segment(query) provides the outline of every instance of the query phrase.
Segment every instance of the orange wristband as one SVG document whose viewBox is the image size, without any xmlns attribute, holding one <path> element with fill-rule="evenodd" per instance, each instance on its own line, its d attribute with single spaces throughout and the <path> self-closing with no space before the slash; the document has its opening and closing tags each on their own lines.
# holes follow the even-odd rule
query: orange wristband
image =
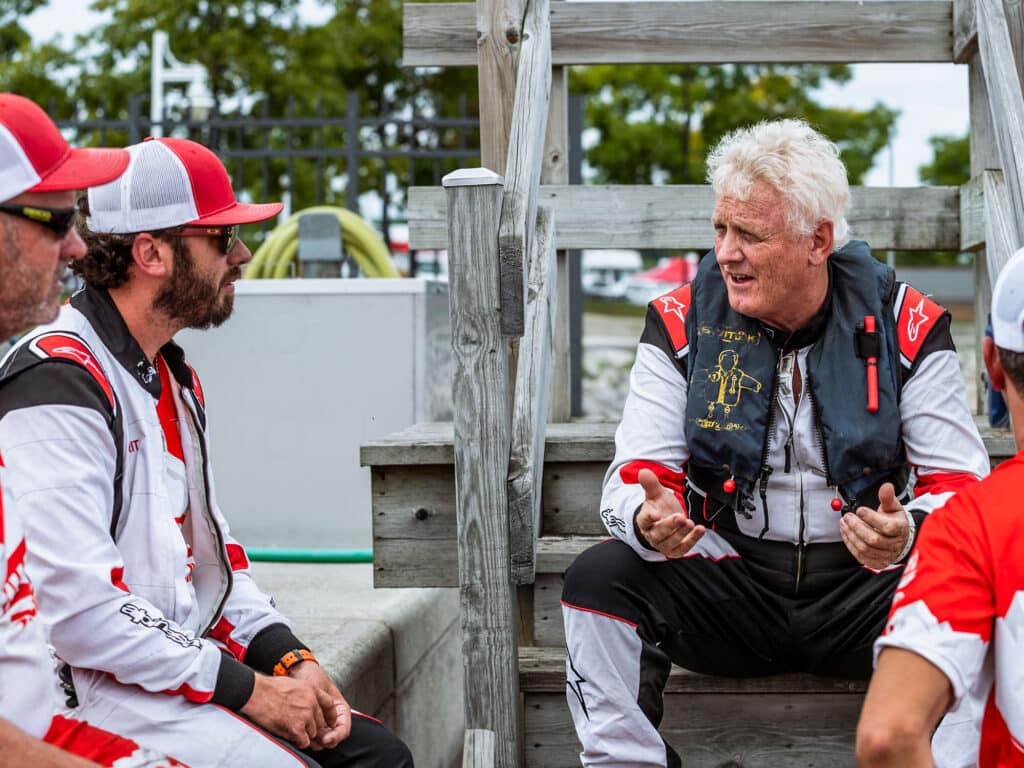
<svg viewBox="0 0 1024 768">
<path fill-rule="evenodd" d="M 305 649 L 295 649 L 284 654 L 274 668 L 273 673 L 274 676 L 283 676 L 287 675 L 290 669 L 296 665 L 304 661 L 311 661 L 318 664 L 316 659 L 312 653 Z"/>
</svg>

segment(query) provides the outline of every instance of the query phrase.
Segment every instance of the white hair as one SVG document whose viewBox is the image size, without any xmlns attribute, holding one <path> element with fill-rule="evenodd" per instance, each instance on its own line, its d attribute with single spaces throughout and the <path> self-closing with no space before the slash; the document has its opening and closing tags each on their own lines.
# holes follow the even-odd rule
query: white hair
<svg viewBox="0 0 1024 768">
<path fill-rule="evenodd" d="M 842 247 L 849 239 L 849 229 L 845 216 L 849 203 L 849 186 L 845 167 L 840 158 L 837 145 L 812 128 L 803 120 L 785 119 L 774 121 L 763 121 L 751 127 L 738 129 L 726 135 L 709 154 L 707 161 L 707 178 L 716 195 L 746 199 L 754 182 L 765 182 L 779 192 L 789 203 L 787 223 L 793 231 L 803 235 L 810 235 L 822 218 L 833 222 L 834 248 Z"/>
</svg>

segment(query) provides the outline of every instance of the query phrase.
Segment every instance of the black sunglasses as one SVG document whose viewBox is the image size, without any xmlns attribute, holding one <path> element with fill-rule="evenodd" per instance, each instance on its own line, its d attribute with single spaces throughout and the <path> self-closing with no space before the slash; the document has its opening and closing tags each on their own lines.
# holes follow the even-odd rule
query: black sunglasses
<svg viewBox="0 0 1024 768">
<path fill-rule="evenodd" d="M 50 230 L 59 238 L 64 238 L 76 223 L 80 211 L 77 207 L 63 208 L 51 208 L 39 206 L 0 204 L 0 211 L 15 216 L 34 222 Z"/>
<path fill-rule="evenodd" d="M 222 253 L 229 256 L 239 238 L 240 225 L 207 227 L 199 226 L 184 226 L 171 230 L 170 233 L 179 236 L 196 236 L 219 237 Z"/>
</svg>

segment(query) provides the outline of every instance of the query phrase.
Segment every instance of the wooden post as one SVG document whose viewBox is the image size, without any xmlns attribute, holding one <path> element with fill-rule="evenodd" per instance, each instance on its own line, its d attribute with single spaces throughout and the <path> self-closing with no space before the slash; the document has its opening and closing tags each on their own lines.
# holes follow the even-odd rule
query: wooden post
<svg viewBox="0 0 1024 768">
<path fill-rule="evenodd" d="M 478 68 L 478 81 L 481 151 L 481 159 L 484 166 L 504 175 L 509 142 L 509 136 L 514 104 L 517 59 L 521 42 L 526 0 L 476 0 L 476 61 Z"/>
<path fill-rule="evenodd" d="M 536 217 L 537 199 L 542 160 L 543 139 L 547 118 L 551 71 L 551 56 L 548 0 L 529 0 L 528 12 L 524 25 L 516 82 L 516 95 L 509 141 L 505 188 L 499 230 L 498 243 L 501 272 L 502 330 L 505 335 L 519 337 L 524 334 L 525 288 L 527 279 L 525 261 L 528 255 Z"/>
<path fill-rule="evenodd" d="M 507 352 L 501 329 L 499 302 L 498 226 L 503 194 L 502 177 L 486 169 L 467 169 L 448 174 L 442 182 L 446 190 L 449 249 L 450 308 L 453 363 L 454 448 L 460 596 L 463 639 L 464 690 L 467 728 L 495 731 L 497 767 L 514 768 L 520 760 L 519 698 L 514 593 L 511 578 L 506 484 L 510 446 L 509 431 Z"/>
<path fill-rule="evenodd" d="M 557 253 L 558 308 L 554 334 L 552 388 L 549 418 L 552 422 L 565 422 L 570 419 L 572 387 L 571 372 L 571 342 L 570 321 L 572 308 L 570 300 L 569 258 L 567 249 L 559 249 Z M 541 170 L 541 185 L 564 185 L 569 183 L 568 88 L 568 68 L 563 66 L 552 67 L 551 88 L 544 152 L 544 163 Z"/>
<path fill-rule="evenodd" d="M 474 730 L 466 730 L 464 738 L 462 768 L 493 768 L 495 764 L 495 735 L 493 731 L 478 729 Z"/>
<path fill-rule="evenodd" d="M 541 483 L 543 475 L 544 453 L 550 387 L 553 322 L 557 303 L 557 274 L 555 270 L 554 231 L 554 218 L 549 208 L 542 206 L 537 210 L 537 222 L 531 245 L 529 269 L 529 302 L 526 312 L 526 333 L 519 352 L 512 430 L 512 446 L 509 464 L 508 497 L 512 574 L 513 581 L 519 585 L 534 583 L 536 542 L 540 531 L 541 505 Z"/>
<path fill-rule="evenodd" d="M 1010 254 L 1024 243 L 1024 101 L 1016 61 L 1022 52 L 1014 50 L 1002 0 L 976 0 L 979 55 L 982 61 L 997 146 L 1011 209 L 1013 242 L 1008 245 Z M 990 274 L 990 279 L 994 280 L 998 273 Z M 989 256 L 990 267 L 996 266 Z"/>
</svg>

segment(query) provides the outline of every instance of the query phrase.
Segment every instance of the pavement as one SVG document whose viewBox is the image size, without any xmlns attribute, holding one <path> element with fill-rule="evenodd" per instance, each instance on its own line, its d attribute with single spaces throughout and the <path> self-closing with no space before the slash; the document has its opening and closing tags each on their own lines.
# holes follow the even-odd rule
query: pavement
<svg viewBox="0 0 1024 768">
<path fill-rule="evenodd" d="M 252 562 L 253 576 L 261 588 L 273 597 L 279 610 L 292 621 L 295 634 L 309 646 L 354 709 L 378 718 L 409 745 L 418 768 L 452 768 L 461 753 L 464 728 L 461 637 L 457 588 L 429 588 L 373 589 L 371 564 L 317 564 Z"/>
</svg>

